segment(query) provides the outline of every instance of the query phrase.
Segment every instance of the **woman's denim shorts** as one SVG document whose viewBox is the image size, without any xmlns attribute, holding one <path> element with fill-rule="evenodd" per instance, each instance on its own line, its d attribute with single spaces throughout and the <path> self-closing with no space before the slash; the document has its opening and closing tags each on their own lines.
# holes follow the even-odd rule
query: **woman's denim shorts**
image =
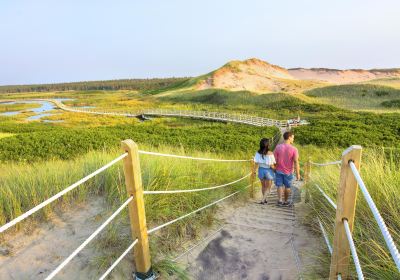
<svg viewBox="0 0 400 280">
<path fill-rule="evenodd" d="M 274 170 L 270 168 L 266 168 L 260 167 L 258 169 L 258 178 L 261 180 L 273 180 L 275 176 Z"/>
</svg>

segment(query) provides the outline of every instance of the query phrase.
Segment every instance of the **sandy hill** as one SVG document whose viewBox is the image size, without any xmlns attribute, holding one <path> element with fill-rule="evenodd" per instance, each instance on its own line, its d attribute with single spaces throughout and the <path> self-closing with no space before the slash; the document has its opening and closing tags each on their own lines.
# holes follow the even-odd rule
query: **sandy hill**
<svg viewBox="0 0 400 280">
<path fill-rule="evenodd" d="M 299 92 L 328 84 L 344 84 L 364 82 L 378 79 L 393 78 L 400 78 L 400 69 L 373 69 L 369 70 L 355 69 L 343 70 L 323 68 L 298 68 L 288 69 L 254 58 L 242 61 L 233 61 L 229 62 L 218 69 L 210 73 L 197 78 L 195 84 L 197 89 L 219 88 L 233 91 L 246 90 L 254 92 L 266 93 L 271 92 Z"/>
<path fill-rule="evenodd" d="M 373 69 L 369 70 L 357 69 L 340 70 L 336 69 L 318 68 L 312 68 L 308 69 L 302 68 L 294 68 L 292 69 L 288 69 L 288 73 L 294 77 L 301 80 L 316 80 L 336 84 L 343 84 L 356 83 L 368 81 L 377 79 L 394 78 L 400 78 L 400 69 Z"/>
<path fill-rule="evenodd" d="M 202 76 L 197 84 L 197 89 L 218 88 L 235 91 L 242 90 L 247 90 L 255 92 L 274 92 L 286 90 L 296 79 L 289 74 L 288 70 L 279 66 L 273 65 L 261 60 L 254 58 L 242 61 L 231 61 L 220 68 L 204 76 Z"/>
</svg>

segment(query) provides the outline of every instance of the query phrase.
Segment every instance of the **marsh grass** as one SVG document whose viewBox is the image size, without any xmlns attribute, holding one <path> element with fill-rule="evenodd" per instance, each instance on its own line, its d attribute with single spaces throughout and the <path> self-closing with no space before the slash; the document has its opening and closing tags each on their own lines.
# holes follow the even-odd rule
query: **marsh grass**
<svg viewBox="0 0 400 280">
<path fill-rule="evenodd" d="M 400 183 L 400 160 L 399 153 L 384 150 L 380 148 L 374 149 L 364 149 L 361 164 L 361 175 L 368 189 L 388 227 L 397 246 L 400 246 L 400 210 L 398 200 L 400 193 L 398 187 Z M 361 192 L 359 190 L 357 201 L 356 212 L 353 235 L 364 274 L 367 279 L 400 279 L 400 275 L 392 259 L 376 222 Z M 313 209 L 313 215 L 309 216 L 319 217 L 328 233 L 332 242 L 335 211 L 321 195 L 314 185 L 317 184 L 335 201 L 337 196 L 337 187 L 339 183 L 340 166 L 320 167 L 312 166 L 311 181 L 307 186 L 313 197 L 313 202 L 311 205 Z M 340 159 L 340 152 L 336 149 L 330 151 L 326 150 L 320 151 L 317 156 L 313 147 L 308 149 L 313 161 L 320 162 L 326 162 Z M 325 268 L 325 274 L 329 269 L 330 256 L 325 252 L 320 258 L 321 263 Z M 315 218 L 308 222 L 318 231 L 318 225 Z M 353 268 L 353 276 L 355 276 L 355 272 Z"/>
<path fill-rule="evenodd" d="M 121 154 L 120 150 L 109 150 L 105 151 L 94 151 L 73 160 L 66 161 L 52 160 L 30 164 L 22 163 L 12 163 L 0 166 L 0 224 L 4 224 L 97 169 Z M 229 182 L 242 177 L 250 171 L 250 163 L 228 163 L 206 162 L 140 155 L 141 163 L 143 186 L 145 190 L 168 190 L 197 188 L 213 186 Z M 10 235 L 23 227 L 30 226 L 43 221 L 51 221 L 52 213 L 61 207 L 63 211 L 67 211 L 77 203 L 83 203 L 90 198 L 101 196 L 106 199 L 108 207 L 100 214 L 104 217 L 108 216 L 127 199 L 122 163 L 119 162 L 69 193 L 8 231 Z M 183 194 L 145 195 L 145 203 L 148 229 L 192 211 L 248 185 L 249 178 L 226 188 L 210 191 Z M 156 261 L 161 261 L 161 256 L 172 256 L 183 240 L 198 238 L 201 228 L 213 223 L 216 206 L 205 210 L 151 235 L 151 252 Z M 132 242 L 127 212 L 125 209 L 121 214 L 98 238 L 97 242 L 92 243 L 99 254 L 91 263 L 94 267 L 107 268 Z M 180 275 L 181 271 L 178 265 L 170 261 L 159 263 L 158 269 L 168 274 L 173 273 Z M 181 148 L 159 148 L 142 146 L 140 148 L 167 153 L 185 154 L 185 150 Z M 235 155 L 219 155 L 197 152 L 193 156 L 220 158 L 230 158 Z M 247 196 L 245 192 L 241 195 Z"/>
</svg>

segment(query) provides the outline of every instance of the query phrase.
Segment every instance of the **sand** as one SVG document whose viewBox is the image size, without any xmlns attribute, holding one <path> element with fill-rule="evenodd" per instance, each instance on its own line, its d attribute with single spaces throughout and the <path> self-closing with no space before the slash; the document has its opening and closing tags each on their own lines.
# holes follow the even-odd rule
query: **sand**
<svg viewBox="0 0 400 280">
<path fill-rule="evenodd" d="M 104 199 L 100 197 L 94 197 L 88 201 L 79 205 L 72 205 L 63 211 L 53 215 L 49 222 L 44 223 L 27 232 L 21 231 L 12 236 L 6 236 L 7 242 L 3 242 L 0 247 L 6 250 L 5 255 L 0 254 L 0 279 L 4 280 L 13 279 L 21 280 L 36 279 L 43 279 L 49 274 L 92 233 L 97 227 L 101 225 L 109 214 Z M 94 259 L 101 256 L 101 252 L 96 252 L 93 246 L 97 239 L 94 239 L 91 243 L 68 264 L 56 277 L 56 279 L 97 279 L 106 270 L 97 268 Z M 130 275 L 133 267 L 125 265 L 132 262 L 132 258 L 127 257 L 119 267 L 119 271 L 126 275 Z"/>
<path fill-rule="evenodd" d="M 305 274 L 309 273 L 316 260 L 316 258 L 324 244 L 321 238 L 312 234 L 302 223 L 307 206 L 301 202 L 299 188 L 302 182 L 296 182 L 296 191 L 294 199 L 295 203 L 294 207 L 276 207 L 276 191 L 269 196 L 269 204 L 265 205 L 256 204 L 257 200 L 253 200 L 235 208 L 228 204 L 224 204 L 223 210 L 219 215 L 223 222 L 222 229 L 208 232 L 209 237 L 190 252 L 180 257 L 178 261 L 186 267 L 192 278 L 201 280 L 210 279 L 266 279 L 299 279 L 301 275 L 306 279 Z"/>
</svg>

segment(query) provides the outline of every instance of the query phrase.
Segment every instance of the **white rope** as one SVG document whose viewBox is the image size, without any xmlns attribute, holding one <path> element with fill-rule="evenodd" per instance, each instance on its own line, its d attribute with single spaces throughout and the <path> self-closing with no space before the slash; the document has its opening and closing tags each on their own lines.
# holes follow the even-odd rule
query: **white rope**
<svg viewBox="0 0 400 280">
<path fill-rule="evenodd" d="M 320 166 L 325 166 L 334 165 L 341 164 L 341 160 L 337 161 L 323 163 L 321 163 L 309 162 L 313 165 Z"/>
<path fill-rule="evenodd" d="M 351 169 L 366 200 L 368 205 L 369 206 L 374 217 L 377 222 L 386 243 L 386 244 L 389 249 L 393 259 L 397 267 L 398 271 L 400 271 L 400 255 L 398 250 L 386 225 L 384 220 L 380 214 L 362 179 L 354 163 L 355 162 L 350 161 L 350 165 Z"/>
<path fill-rule="evenodd" d="M 236 160 L 220 159 L 202 158 L 198 157 L 184 156 L 179 155 L 167 154 L 152 152 L 147 151 L 139 150 L 139 153 L 142 154 L 153 155 L 158 156 L 169 157 L 187 159 L 199 160 L 208 161 L 227 162 L 248 162 L 252 160 L 248 159 L 250 160 Z"/>
<path fill-rule="evenodd" d="M 359 260 L 356 250 L 355 246 L 350 229 L 348 222 L 345 218 L 343 221 L 346 234 L 349 244 L 350 249 L 353 257 L 353 259 L 358 277 L 359 280 L 363 280 L 364 278 L 361 266 Z"/>
<path fill-rule="evenodd" d="M 131 196 L 100 226 L 72 253 L 48 276 L 44 279 L 46 280 L 50 280 L 69 263 L 81 250 L 90 242 L 108 225 L 133 199 L 133 197 Z"/>
<path fill-rule="evenodd" d="M 327 234 L 325 229 L 322 224 L 319 218 L 318 217 L 318 222 L 322 233 L 324 238 L 330 254 L 332 255 L 333 250 L 331 245 Z"/>
<path fill-rule="evenodd" d="M 119 263 L 129 252 L 136 244 L 137 244 L 138 240 L 137 238 L 121 255 L 107 270 L 99 279 L 100 280 L 104 280 L 108 275 Z"/>
<path fill-rule="evenodd" d="M 128 155 L 128 153 L 125 153 L 120 156 L 102 167 L 73 184 L 50 198 L 31 209 L 8 223 L 0 227 L 0 233 L 15 225 L 36 212 L 62 196 L 93 177 L 105 170 L 114 164 Z"/>
<path fill-rule="evenodd" d="M 253 173 L 250 173 L 245 176 L 237 180 L 221 185 L 212 187 L 195 189 L 174 190 L 160 191 L 143 191 L 144 194 L 161 194 L 180 193 L 195 192 L 209 190 L 216 189 L 228 186 L 236 183 L 243 180 L 251 175 Z"/>
<path fill-rule="evenodd" d="M 167 226 L 185 218 L 195 213 L 205 209 L 226 199 L 233 196 L 238 193 L 251 186 L 250 184 L 242 189 L 231 194 L 223 198 L 213 202 L 196 210 L 193 211 L 178 218 L 170 221 L 166 223 L 149 230 L 148 229 L 148 234 L 150 234 L 163 228 Z"/>
<path fill-rule="evenodd" d="M 335 209 L 337 209 L 337 206 L 329 196 L 316 184 L 315 185 L 322 194 L 326 199 L 332 206 Z"/>
</svg>

